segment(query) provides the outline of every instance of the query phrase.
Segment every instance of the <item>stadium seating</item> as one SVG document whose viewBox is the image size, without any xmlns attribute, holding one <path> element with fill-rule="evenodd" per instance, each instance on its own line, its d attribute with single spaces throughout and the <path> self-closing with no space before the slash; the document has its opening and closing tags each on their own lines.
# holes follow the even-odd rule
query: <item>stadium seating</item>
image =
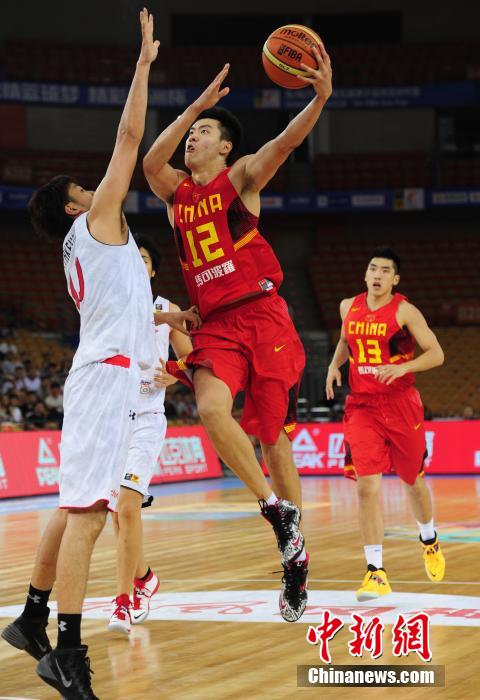
<svg viewBox="0 0 480 700">
<path fill-rule="evenodd" d="M 329 47 L 335 69 L 335 82 L 337 86 L 412 85 L 478 79 L 480 47 L 479 41 L 459 42 L 370 45 L 364 46 L 335 46 Z M 10 39 L 4 43 L 3 57 L 4 71 L 8 79 L 77 83 L 110 84 L 124 84 L 130 82 L 137 55 L 137 48 L 132 46 L 101 46 Z M 260 46 L 256 52 L 251 46 L 224 47 L 218 46 L 186 46 L 162 47 L 162 61 L 152 67 L 151 84 L 166 86 L 194 86 L 207 84 L 226 61 L 233 63 L 228 83 L 235 87 L 272 87 L 271 83 L 261 67 Z"/>
</svg>

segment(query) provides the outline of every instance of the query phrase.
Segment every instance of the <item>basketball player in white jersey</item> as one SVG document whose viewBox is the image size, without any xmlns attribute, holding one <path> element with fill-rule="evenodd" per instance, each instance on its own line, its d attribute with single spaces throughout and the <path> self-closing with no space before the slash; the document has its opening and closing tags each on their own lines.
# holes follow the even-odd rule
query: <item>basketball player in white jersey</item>
<svg viewBox="0 0 480 700">
<path fill-rule="evenodd" d="M 80 314 L 80 341 L 65 387 L 60 476 L 60 510 L 53 516 L 40 545 L 24 613 L 1 633 L 4 639 L 38 659 L 37 673 L 66 699 L 96 700 L 91 685 L 91 672 L 86 645 L 81 645 L 81 614 L 92 551 L 96 540 L 104 526 L 107 510 L 115 508 L 136 412 L 140 369 L 153 365 L 155 357 L 150 285 L 145 267 L 122 212 L 122 204 L 127 194 L 144 130 L 150 65 L 156 59 L 159 42 L 153 40 L 153 19 L 144 8 L 140 14 L 142 45 L 135 73 L 119 125 L 114 151 L 105 175 L 95 193 L 86 191 L 69 177 L 58 176 L 34 194 L 29 204 L 31 220 L 36 231 L 54 237 L 64 237 L 63 256 L 68 288 Z M 58 612 L 58 647 L 52 651 L 45 630 L 48 620 L 48 598 L 55 579 L 56 570 Z"/>
<path fill-rule="evenodd" d="M 159 580 L 146 563 L 143 551 L 141 512 L 143 500 L 148 498 L 148 489 L 165 437 L 167 425 L 164 408 L 165 390 L 166 385 L 176 383 L 176 379 L 164 371 L 168 356 L 170 343 L 178 359 L 188 356 L 193 348 L 191 341 L 185 334 L 163 323 L 155 326 L 155 366 L 141 372 L 138 403 L 132 438 L 129 447 L 126 467 L 120 485 L 117 513 L 112 513 L 117 536 L 117 594 L 114 600 L 109 630 L 128 634 L 131 630 L 131 625 L 143 622 L 148 617 L 151 598 L 158 589 Z M 136 241 L 149 278 L 153 280 L 159 265 L 159 256 L 151 242 L 146 237 L 137 237 Z M 180 312 L 179 307 L 158 295 L 154 301 L 153 312 Z M 133 600 L 129 601 L 133 582 Z"/>
</svg>

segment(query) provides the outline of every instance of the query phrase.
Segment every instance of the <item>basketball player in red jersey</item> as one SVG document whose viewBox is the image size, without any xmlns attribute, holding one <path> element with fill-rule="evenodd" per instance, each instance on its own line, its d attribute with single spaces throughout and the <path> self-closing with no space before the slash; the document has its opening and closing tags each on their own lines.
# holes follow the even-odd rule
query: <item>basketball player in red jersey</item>
<svg viewBox="0 0 480 700">
<path fill-rule="evenodd" d="M 400 261 L 394 250 L 381 246 L 373 252 L 365 276 L 367 292 L 341 302 L 342 331 L 326 378 L 326 393 L 329 400 L 334 397 L 333 384 L 341 385 L 340 367 L 350 359 L 349 380 L 351 393 L 347 398 L 344 421 L 346 454 L 344 475 L 358 481 L 360 530 L 367 562 L 367 572 L 356 596 L 361 601 L 376 598 L 391 592 L 382 560 L 383 522 L 380 497 L 381 477 L 384 472 L 395 471 L 404 483 L 413 512 L 419 527 L 426 572 L 431 581 L 439 582 L 444 578 L 445 562 L 434 527 L 431 495 L 424 481 L 423 463 L 426 453 L 423 404 L 415 387 L 414 372 L 425 371 L 442 364 L 445 357 L 436 337 L 419 310 L 402 295 L 393 291 L 400 281 Z M 423 352 L 414 359 L 414 340 Z"/>
<path fill-rule="evenodd" d="M 213 106 L 230 91 L 221 86 L 229 71 L 228 63 L 201 96 L 160 135 L 144 159 L 144 172 L 154 193 L 166 202 L 170 222 L 173 228 L 182 269 L 191 300 L 199 309 L 203 324 L 201 331 L 192 333 L 193 351 L 186 360 L 184 368 L 191 371 L 200 416 L 218 453 L 259 499 L 262 514 L 273 526 L 282 556 L 284 575 L 280 604 L 281 615 L 288 621 L 296 621 L 305 609 L 308 560 L 299 526 L 301 502 L 300 480 L 293 461 L 289 438 L 295 426 L 297 397 L 305 360 L 304 350 L 288 313 L 286 303 L 277 293 L 284 276 L 272 249 L 259 232 L 260 193 L 282 164 L 314 127 L 332 90 L 330 60 L 323 46 L 316 54 L 318 70 L 310 69 L 303 81 L 314 88 L 315 95 L 308 105 L 279 136 L 267 143 L 256 153 L 230 163 L 241 137 L 241 125 L 231 112 Z M 272 480 L 273 492 L 261 471 L 246 433 L 258 436 Z M 190 173 L 170 167 L 169 162 L 186 132 L 185 164 Z M 246 392 L 241 428 L 231 415 L 233 400 L 241 389 Z"/>
</svg>

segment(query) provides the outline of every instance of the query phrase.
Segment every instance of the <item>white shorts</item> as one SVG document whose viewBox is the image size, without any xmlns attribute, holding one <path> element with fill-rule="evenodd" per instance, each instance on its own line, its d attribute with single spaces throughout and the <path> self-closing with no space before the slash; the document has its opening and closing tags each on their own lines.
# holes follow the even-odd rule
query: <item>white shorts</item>
<svg viewBox="0 0 480 700">
<path fill-rule="evenodd" d="M 64 389 L 64 417 L 60 448 L 60 492 L 59 507 L 64 508 L 84 508 L 103 500 L 109 509 L 115 510 L 118 497 L 120 481 L 125 468 L 129 445 L 137 415 L 139 372 L 137 366 L 128 368 L 102 363 L 92 363 L 72 372 L 68 377 Z"/>
<path fill-rule="evenodd" d="M 120 485 L 138 492 L 144 496 L 148 495 L 148 488 L 154 473 L 156 464 L 164 442 L 167 425 L 165 413 L 158 413 L 146 412 L 138 415 L 133 431 L 128 452 L 126 467 Z"/>
</svg>

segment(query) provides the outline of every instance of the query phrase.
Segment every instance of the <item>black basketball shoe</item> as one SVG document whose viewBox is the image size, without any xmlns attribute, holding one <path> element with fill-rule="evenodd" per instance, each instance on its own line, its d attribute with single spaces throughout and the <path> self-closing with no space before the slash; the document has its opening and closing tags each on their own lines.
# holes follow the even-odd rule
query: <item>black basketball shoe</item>
<svg viewBox="0 0 480 700">
<path fill-rule="evenodd" d="M 48 623 L 48 614 L 46 617 L 36 618 L 28 618 L 21 616 L 2 630 L 1 637 L 15 648 L 25 651 L 38 661 L 46 654 L 52 650 L 46 631 Z"/>
<path fill-rule="evenodd" d="M 262 515 L 267 521 L 271 523 L 275 533 L 279 550 L 282 556 L 282 564 L 285 564 L 296 559 L 301 552 L 304 546 L 304 538 L 299 528 L 300 519 L 301 517 L 300 510 L 292 503 L 286 500 L 278 500 L 276 504 L 272 505 L 268 505 L 265 500 L 259 500 Z"/>
<path fill-rule="evenodd" d="M 100 700 L 93 692 L 91 685 L 91 676 L 93 672 L 90 668 L 90 660 L 86 655 L 88 646 L 82 645 L 74 649 L 67 648 L 55 649 L 43 657 L 37 666 L 37 674 L 48 684 L 56 689 L 65 700 Z"/>
<path fill-rule="evenodd" d="M 282 579 L 283 585 L 279 600 L 279 604 L 280 612 L 284 620 L 291 622 L 295 622 L 303 615 L 307 602 L 307 582 L 309 557 L 307 552 L 305 561 L 296 561 L 283 565 L 284 571 L 284 575 Z"/>
</svg>

